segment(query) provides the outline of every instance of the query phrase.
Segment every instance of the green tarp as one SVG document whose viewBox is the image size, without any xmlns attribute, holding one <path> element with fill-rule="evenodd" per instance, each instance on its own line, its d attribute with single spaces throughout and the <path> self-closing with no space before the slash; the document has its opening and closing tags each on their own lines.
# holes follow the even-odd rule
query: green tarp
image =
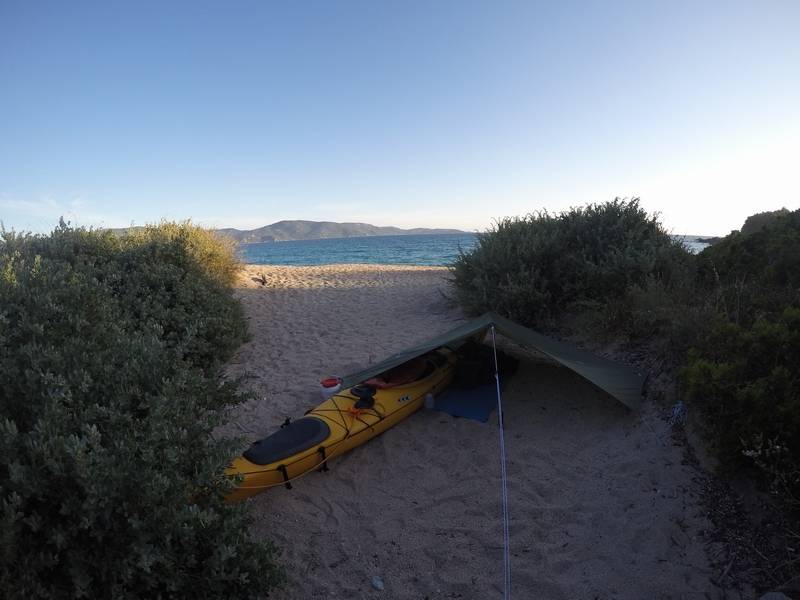
<svg viewBox="0 0 800 600">
<path fill-rule="evenodd" d="M 444 346 L 453 346 L 471 336 L 487 331 L 493 325 L 496 332 L 521 344 L 532 348 L 573 371 L 630 408 L 635 409 L 639 407 L 644 379 L 643 374 L 630 367 L 596 356 L 591 353 L 577 348 L 570 344 L 554 340 L 493 313 L 489 312 L 452 330 L 423 343 L 400 352 L 378 363 L 343 378 L 343 386 L 348 387 L 354 385 L 434 349 Z"/>
</svg>

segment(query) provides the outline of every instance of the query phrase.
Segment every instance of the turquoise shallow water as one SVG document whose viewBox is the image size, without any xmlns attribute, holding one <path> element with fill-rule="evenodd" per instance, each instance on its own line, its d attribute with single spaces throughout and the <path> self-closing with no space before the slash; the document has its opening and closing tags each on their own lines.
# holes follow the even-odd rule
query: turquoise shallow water
<svg viewBox="0 0 800 600">
<path fill-rule="evenodd" d="M 452 263 L 457 256 L 460 248 L 467 251 L 475 245 L 477 238 L 474 234 L 449 234 L 445 235 L 417 235 L 379 236 L 242 244 L 238 250 L 240 258 L 249 264 L 295 265 L 350 264 L 390 264 L 440 266 Z"/>
</svg>

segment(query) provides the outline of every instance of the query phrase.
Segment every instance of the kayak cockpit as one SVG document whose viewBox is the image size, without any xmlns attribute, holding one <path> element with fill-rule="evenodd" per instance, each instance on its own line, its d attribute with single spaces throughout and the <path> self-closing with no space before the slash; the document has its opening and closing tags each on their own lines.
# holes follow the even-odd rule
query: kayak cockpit
<svg viewBox="0 0 800 600">
<path fill-rule="evenodd" d="M 243 453 L 244 458 L 257 465 L 264 465 L 279 461 L 309 449 L 322 442 L 330 436 L 330 428 L 325 421 L 316 417 L 308 416 L 284 424 L 281 429 L 269 436 L 253 443 L 250 448 Z"/>
</svg>

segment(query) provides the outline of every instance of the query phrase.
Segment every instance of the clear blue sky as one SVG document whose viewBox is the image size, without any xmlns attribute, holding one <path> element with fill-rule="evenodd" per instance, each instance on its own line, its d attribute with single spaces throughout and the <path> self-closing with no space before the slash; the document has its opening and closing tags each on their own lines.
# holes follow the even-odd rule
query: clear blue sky
<svg viewBox="0 0 800 600">
<path fill-rule="evenodd" d="M 0 218 L 8 228 L 48 231 L 62 214 L 77 224 L 116 226 L 186 217 L 211 226 L 257 227 L 282 219 L 362 221 L 381 225 L 486 228 L 494 218 L 636 195 L 676 233 L 720 234 L 739 227 L 747 214 L 780 207 L 800 208 L 800 2 L 579 2 L 282 2 L 49 2 L 0 0 Z"/>
</svg>

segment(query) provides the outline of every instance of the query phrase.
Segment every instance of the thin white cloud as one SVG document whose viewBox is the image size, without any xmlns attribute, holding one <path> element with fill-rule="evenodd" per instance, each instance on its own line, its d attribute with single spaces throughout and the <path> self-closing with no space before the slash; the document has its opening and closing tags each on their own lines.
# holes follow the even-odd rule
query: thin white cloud
<svg viewBox="0 0 800 600">
<path fill-rule="evenodd" d="M 38 218 L 48 218 L 59 211 L 66 212 L 62 206 L 52 198 L 45 198 L 37 200 L 29 200 L 0 198 L 0 209 L 12 212 L 17 213 L 23 216 Z"/>
<path fill-rule="evenodd" d="M 61 200 L 48 195 L 33 199 L 11 197 L 0 195 L 0 218 L 6 227 L 37 232 L 46 232 L 52 230 L 57 224 L 60 217 L 76 226 L 97 227 L 116 227 L 127 226 L 119 218 L 96 212 L 88 201 L 80 195 Z"/>
<path fill-rule="evenodd" d="M 370 206 L 367 202 L 359 201 L 344 201 L 340 202 L 330 202 L 319 204 L 313 208 L 314 211 L 323 214 L 333 214 L 337 215 L 343 213 L 358 213 L 370 208 Z"/>
</svg>

